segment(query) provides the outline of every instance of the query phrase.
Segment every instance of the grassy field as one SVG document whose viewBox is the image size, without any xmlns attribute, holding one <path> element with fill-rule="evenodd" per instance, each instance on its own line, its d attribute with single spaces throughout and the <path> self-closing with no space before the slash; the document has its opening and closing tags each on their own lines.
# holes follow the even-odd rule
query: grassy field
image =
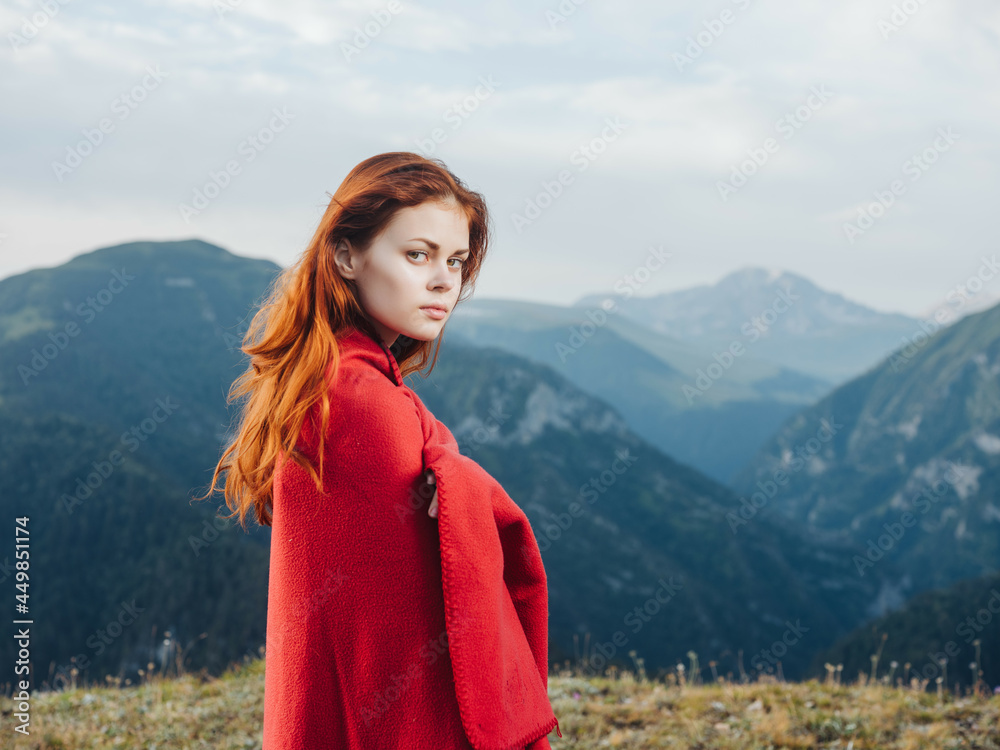
<svg viewBox="0 0 1000 750">
<path fill-rule="evenodd" d="M 552 747 L 577 750 L 596 748 L 837 748 L 841 750 L 1000 749 L 1000 698 L 923 691 L 917 682 L 910 687 L 866 683 L 841 684 L 836 680 L 784 683 L 771 678 L 747 684 L 717 682 L 691 686 L 671 675 L 666 683 L 651 681 L 630 672 L 586 678 L 566 669 L 550 675 L 549 692 L 564 738 L 551 734 Z M 94 686 L 32 696 L 32 732 L 28 739 L 13 731 L 12 700 L 0 699 L 4 734 L 0 746 L 14 749 L 141 748 L 148 750 L 192 748 L 260 748 L 265 663 L 259 659 L 234 667 L 219 679 L 153 676 L 140 685 L 121 688 Z"/>
</svg>

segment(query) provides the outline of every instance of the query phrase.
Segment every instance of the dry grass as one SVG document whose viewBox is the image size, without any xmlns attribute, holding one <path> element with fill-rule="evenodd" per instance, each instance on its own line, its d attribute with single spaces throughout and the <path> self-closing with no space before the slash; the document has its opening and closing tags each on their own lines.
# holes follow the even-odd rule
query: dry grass
<svg viewBox="0 0 1000 750">
<path fill-rule="evenodd" d="M 723 681 L 692 686 L 670 676 L 669 684 L 646 680 L 641 672 L 587 678 L 565 668 L 550 676 L 550 695 L 564 738 L 550 735 L 553 747 L 568 750 L 599 748 L 723 748 L 727 749 L 834 748 L 841 750 L 944 750 L 950 748 L 1000 749 L 1000 697 L 927 693 L 916 683 L 910 688 L 871 683 L 841 684 L 836 680 L 788 683 L 769 678 L 745 685 Z M 260 748 L 262 722 L 264 662 L 258 659 L 230 669 L 222 678 L 203 680 L 189 674 L 175 679 L 153 676 L 140 685 L 123 689 L 93 686 L 32 696 L 32 735 L 27 739 L 13 732 L 12 701 L 0 698 L 4 722 L 3 746 L 17 749 L 140 748 L 147 750 L 218 748 Z"/>
<path fill-rule="evenodd" d="M 0 743 L 4 749 L 73 750 L 88 748 L 139 748 L 153 750 L 260 748 L 263 707 L 264 660 L 257 659 L 231 669 L 218 679 L 206 679 L 189 674 L 178 677 L 148 676 L 141 685 L 121 688 L 92 686 L 53 692 L 39 692 L 32 696 L 30 738 L 13 731 L 12 700 L 0 697 L 5 735 Z"/>
<path fill-rule="evenodd" d="M 718 748 L 723 749 L 836 748 L 843 750 L 943 750 L 947 748 L 1000 749 L 1000 698 L 968 695 L 960 698 L 881 684 L 821 682 L 788 683 L 765 677 L 747 685 L 722 681 L 690 686 L 671 679 L 669 683 L 645 681 L 626 671 L 617 679 L 606 677 L 583 679 L 562 672 L 550 679 L 550 694 L 564 737 L 552 743 L 568 750 L 610 747 L 623 748 Z"/>
</svg>

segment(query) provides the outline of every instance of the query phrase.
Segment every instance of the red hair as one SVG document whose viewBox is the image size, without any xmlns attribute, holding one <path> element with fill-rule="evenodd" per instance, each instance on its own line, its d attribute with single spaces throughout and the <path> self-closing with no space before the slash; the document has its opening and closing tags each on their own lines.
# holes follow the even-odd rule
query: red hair
<svg viewBox="0 0 1000 750">
<path fill-rule="evenodd" d="M 469 220 L 469 257 L 462 265 L 462 283 L 458 301 L 466 299 L 474 287 L 489 242 L 490 220 L 483 196 L 467 188 L 439 159 L 429 159 L 411 152 L 388 152 L 366 159 L 353 168 L 333 195 L 306 250 L 295 264 L 278 274 L 263 305 L 253 317 L 241 348 L 250 358 L 249 368 L 231 386 L 227 403 L 247 395 L 238 432 L 218 462 L 208 492 L 200 500 L 214 493 L 220 472 L 226 471 L 224 493 L 230 519 L 237 514 L 245 530 L 245 518 L 253 508 L 257 524 L 271 526 L 273 474 L 280 454 L 286 453 L 312 476 L 318 490 L 322 490 L 324 437 L 329 415 L 328 384 L 323 377 L 332 359 L 334 375 L 339 364 L 338 338 L 347 328 L 358 328 L 381 340 L 362 307 L 355 282 L 341 277 L 334 262 L 334 249 L 342 239 L 365 251 L 400 209 L 429 202 L 455 202 Z M 416 341 L 400 334 L 391 349 L 403 376 L 424 369 L 435 341 Z M 294 447 L 305 419 L 315 403 L 320 402 L 319 471 Z M 436 363 L 441 340 L 439 335 L 430 368 Z"/>
</svg>

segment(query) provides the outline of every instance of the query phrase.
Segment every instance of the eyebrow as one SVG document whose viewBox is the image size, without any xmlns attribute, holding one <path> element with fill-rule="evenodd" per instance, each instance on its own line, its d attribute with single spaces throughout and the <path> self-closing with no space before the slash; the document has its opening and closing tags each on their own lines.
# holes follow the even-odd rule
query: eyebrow
<svg viewBox="0 0 1000 750">
<path fill-rule="evenodd" d="M 440 246 L 436 243 L 425 238 L 417 237 L 406 241 L 419 241 L 423 242 L 436 252 L 440 250 Z M 470 251 L 468 248 L 460 250 L 457 250 L 456 253 L 469 253 Z"/>
</svg>

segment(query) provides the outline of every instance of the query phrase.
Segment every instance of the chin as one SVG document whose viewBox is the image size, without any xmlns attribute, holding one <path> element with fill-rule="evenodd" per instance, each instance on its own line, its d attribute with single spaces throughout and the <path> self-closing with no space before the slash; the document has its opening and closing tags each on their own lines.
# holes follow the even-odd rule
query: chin
<svg viewBox="0 0 1000 750">
<path fill-rule="evenodd" d="M 438 337 L 442 330 L 447 320 L 441 320 L 440 325 L 424 327 L 420 331 L 408 332 L 402 332 L 402 334 L 413 340 L 426 341 L 432 341 Z"/>
</svg>

